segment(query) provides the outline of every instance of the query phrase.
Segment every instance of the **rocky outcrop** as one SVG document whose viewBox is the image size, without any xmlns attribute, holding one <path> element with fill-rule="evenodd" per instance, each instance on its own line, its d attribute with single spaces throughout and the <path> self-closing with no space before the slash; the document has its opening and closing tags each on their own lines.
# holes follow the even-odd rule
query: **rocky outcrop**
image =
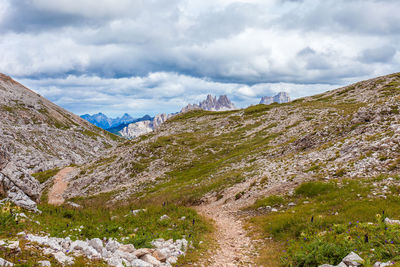
<svg viewBox="0 0 400 267">
<path fill-rule="evenodd" d="M 291 100 L 288 93 L 284 92 L 281 92 L 276 95 L 272 97 L 266 96 L 262 97 L 260 103 L 258 104 L 266 104 L 266 105 L 274 103 L 279 103 L 279 104 L 283 103 L 287 103 L 291 101 Z"/>
<path fill-rule="evenodd" d="M 183 108 L 181 110 L 182 113 L 193 110 L 198 110 L 217 111 L 221 111 L 234 110 L 238 108 L 229 100 L 229 98 L 225 95 L 221 95 L 217 100 L 217 98 L 210 95 L 208 95 L 206 99 L 198 104 L 190 104 Z"/>
<path fill-rule="evenodd" d="M 318 267 L 354 267 L 363 266 L 364 261 L 359 255 L 354 252 L 352 252 L 349 254 L 344 258 L 343 258 L 342 262 L 335 266 L 334 265 L 326 264 L 321 265 Z M 377 267 L 384 267 L 394 265 L 394 263 L 390 262 L 383 263 L 381 262 L 377 262 L 372 266 Z"/>
<path fill-rule="evenodd" d="M 34 178 L 30 175 L 22 168 L 17 167 L 14 162 L 10 161 L 11 160 L 7 152 L 0 150 L 0 194 L 6 197 L 17 205 L 30 210 L 37 211 L 36 201 L 40 198 L 40 189 L 39 182 Z"/>
<path fill-rule="evenodd" d="M 137 249 L 131 244 L 122 244 L 113 239 L 106 239 L 102 240 L 98 238 L 84 241 L 80 240 L 73 241 L 69 238 L 59 238 L 29 234 L 24 237 L 27 241 L 36 243 L 42 246 L 44 254 L 53 255 L 58 262 L 64 265 L 69 265 L 74 264 L 74 257 L 84 256 L 91 260 L 98 259 L 104 260 L 111 266 L 123 267 L 124 266 L 146 266 L 151 267 L 155 266 L 162 267 L 168 267 L 177 262 L 179 256 L 185 255 L 188 245 L 188 241 L 184 239 L 179 239 L 175 241 L 171 240 L 157 239 L 152 242 L 153 249 L 145 248 Z"/>
<path fill-rule="evenodd" d="M 54 104 L 5 75 L 0 73 L 0 196 L 8 198 L 18 205 L 31 210 L 36 210 L 36 202 L 40 196 L 39 182 L 30 174 L 71 164 L 81 164 L 99 156 L 108 148 L 117 144 L 108 134 L 75 115 Z"/>
<path fill-rule="evenodd" d="M 126 137 L 124 138 L 132 139 L 137 137 L 151 132 L 157 129 L 158 128 L 166 121 L 170 118 L 174 116 L 174 114 L 167 114 L 163 113 L 155 116 L 156 117 L 152 120 L 147 120 L 129 124 L 128 126 L 124 128 L 119 132 L 121 136 Z"/>
<path fill-rule="evenodd" d="M 148 133 L 153 131 L 153 126 L 151 121 L 140 121 L 142 122 L 132 123 L 128 125 L 128 126 L 124 128 L 119 132 L 121 135 L 122 136 L 129 139 L 132 139 L 137 137 Z"/>
</svg>

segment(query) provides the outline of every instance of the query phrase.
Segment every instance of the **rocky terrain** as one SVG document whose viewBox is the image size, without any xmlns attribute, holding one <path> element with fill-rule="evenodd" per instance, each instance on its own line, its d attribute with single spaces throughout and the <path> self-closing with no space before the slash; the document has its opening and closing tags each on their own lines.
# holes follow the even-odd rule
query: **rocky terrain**
<svg viewBox="0 0 400 267">
<path fill-rule="evenodd" d="M 287 103 L 291 101 L 291 100 L 288 93 L 284 92 L 279 92 L 278 94 L 272 97 L 266 96 L 261 98 L 259 105 L 260 104 L 264 104 L 268 105 L 274 103 L 280 103 L 278 104 Z"/>
<path fill-rule="evenodd" d="M 105 151 L 118 143 L 116 137 L 96 127 L 75 115 L 59 107 L 5 75 L 0 73 L 0 194 L 6 196 L 25 208 L 36 209 L 35 201 L 39 200 L 41 193 L 40 183 L 30 174 L 72 164 L 82 164 L 101 155 Z"/>
<path fill-rule="evenodd" d="M 80 163 L 67 179 L 68 185 L 61 197 L 67 201 L 59 210 L 43 206 L 43 215 L 35 215 L 34 220 L 45 220 L 56 216 L 58 222 L 51 222 L 53 227 L 40 230 L 46 233 L 52 231 L 59 245 L 66 237 L 84 242 L 116 236 L 120 244 L 158 248 L 148 243 L 168 235 L 164 240 L 192 240 L 195 250 L 188 252 L 188 264 L 203 266 L 316 266 L 324 264 L 348 266 L 357 253 L 367 267 L 379 262 L 378 267 L 398 260 L 400 227 L 395 223 L 400 217 L 397 205 L 400 200 L 400 74 L 397 73 L 357 83 L 321 94 L 295 100 L 287 103 L 252 106 L 246 109 L 215 112 L 199 109 L 191 110 L 169 118 L 154 131 L 112 147 L 107 152 L 89 162 Z M 132 218 L 122 212 L 131 206 L 147 212 Z M 208 236 L 203 218 L 214 220 L 212 238 Z M 78 219 L 86 222 L 80 232 L 69 225 Z M 191 210 L 186 206 L 193 206 L 204 217 L 188 217 Z M 0 167 L 6 163 L 10 153 L 6 151 L 0 155 Z M 102 212 L 108 219 L 104 221 L 97 215 Z M 34 226 L 35 236 L 43 237 Z M 67 207 L 71 201 L 77 208 Z M 131 258 L 126 264 L 134 264 Z M 107 262 L 110 257 L 101 257 Z M 101 245 L 107 246 L 106 239 Z"/>
</svg>

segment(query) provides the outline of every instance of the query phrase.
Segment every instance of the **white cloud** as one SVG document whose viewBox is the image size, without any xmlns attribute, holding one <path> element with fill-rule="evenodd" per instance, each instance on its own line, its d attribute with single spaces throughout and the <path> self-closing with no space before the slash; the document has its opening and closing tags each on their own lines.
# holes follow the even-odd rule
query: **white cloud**
<svg viewBox="0 0 400 267">
<path fill-rule="evenodd" d="M 84 105 L 92 110 L 118 112 L 129 106 L 136 112 L 151 112 L 149 105 L 160 107 L 160 111 L 175 111 L 179 105 L 200 100 L 208 93 L 219 94 L 224 93 L 229 94 L 243 105 L 254 102 L 256 98 L 267 92 L 286 89 L 296 97 L 312 93 L 366 78 L 397 71 L 400 66 L 400 16 L 400 2 L 393 0 L 329 0 L 325 1 L 309 0 L 298 1 L 280 0 L 204 0 L 200 1 L 178 0 L 165 1 L 161 0 L 98 0 L 0 0 L 0 71 L 28 82 L 56 102 L 77 112 L 85 112 L 72 93 L 79 95 L 88 100 Z"/>
</svg>

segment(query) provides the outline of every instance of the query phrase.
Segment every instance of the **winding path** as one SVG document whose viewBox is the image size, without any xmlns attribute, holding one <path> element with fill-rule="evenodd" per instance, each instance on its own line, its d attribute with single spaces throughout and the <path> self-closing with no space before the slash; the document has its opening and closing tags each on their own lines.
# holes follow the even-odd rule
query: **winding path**
<svg viewBox="0 0 400 267">
<path fill-rule="evenodd" d="M 65 199 L 63 198 L 63 194 L 65 190 L 66 190 L 68 185 L 67 176 L 75 170 L 77 168 L 71 167 L 66 167 L 59 171 L 55 176 L 53 181 L 53 185 L 48 194 L 48 204 L 55 205 L 60 205 L 64 203 Z"/>
<path fill-rule="evenodd" d="M 196 207 L 199 213 L 215 221 L 216 229 L 216 235 L 215 237 L 220 248 L 212 254 L 205 266 L 219 267 L 248 266 L 255 266 L 251 259 L 255 257 L 254 248 L 252 244 L 252 240 L 248 237 L 246 232 L 243 228 L 242 221 L 236 214 L 236 210 L 230 208 L 230 206 L 218 204 L 218 202 L 208 204 Z"/>
</svg>

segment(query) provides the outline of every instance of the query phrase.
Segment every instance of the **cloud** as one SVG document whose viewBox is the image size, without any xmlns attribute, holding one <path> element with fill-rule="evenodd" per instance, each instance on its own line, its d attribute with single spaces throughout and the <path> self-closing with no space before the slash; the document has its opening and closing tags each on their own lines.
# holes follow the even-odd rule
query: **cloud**
<svg viewBox="0 0 400 267">
<path fill-rule="evenodd" d="M 75 98 L 68 93 L 83 84 L 82 88 L 94 96 L 84 105 L 91 110 L 122 110 L 124 105 L 136 108 L 137 112 L 150 112 L 152 103 L 170 103 L 163 106 L 168 111 L 209 94 L 232 93 L 241 104 L 250 103 L 260 96 L 263 88 L 269 92 L 279 84 L 288 85 L 297 96 L 314 92 L 311 88 L 330 88 L 334 85 L 342 85 L 367 78 L 397 71 L 400 66 L 400 56 L 397 52 L 400 48 L 400 2 L 393 0 L 328 0 L 324 1 L 310 0 L 297 1 L 289 0 L 254 1 L 242 0 L 204 0 L 200 1 L 178 0 L 165 1 L 123 0 L 116 1 L 106 0 L 93 1 L 87 0 L 0 0 L 0 55 L 0 71 L 36 86 L 55 101 L 78 112 L 85 112 L 75 104 Z M 112 106 L 107 104 L 106 98 L 116 100 Z"/>
<path fill-rule="evenodd" d="M 64 78 L 49 78 L 37 80 L 31 79 L 22 79 L 21 82 L 40 94 L 78 114 L 103 112 L 112 116 L 116 116 L 126 112 L 139 117 L 145 114 L 155 115 L 161 111 L 171 113 L 179 111 L 182 107 L 190 103 L 197 103 L 203 100 L 209 94 L 219 95 L 227 94 L 238 107 L 245 107 L 253 104 L 257 104 L 262 96 L 271 96 L 281 91 L 289 92 L 294 98 L 322 92 L 337 87 L 337 85 L 328 85 L 316 84 L 312 85 L 281 83 L 267 83 L 250 86 L 236 83 L 221 83 L 174 73 L 159 72 L 151 73 L 145 77 L 115 78 L 110 79 L 91 76 L 78 76 L 70 75 Z"/>
</svg>

